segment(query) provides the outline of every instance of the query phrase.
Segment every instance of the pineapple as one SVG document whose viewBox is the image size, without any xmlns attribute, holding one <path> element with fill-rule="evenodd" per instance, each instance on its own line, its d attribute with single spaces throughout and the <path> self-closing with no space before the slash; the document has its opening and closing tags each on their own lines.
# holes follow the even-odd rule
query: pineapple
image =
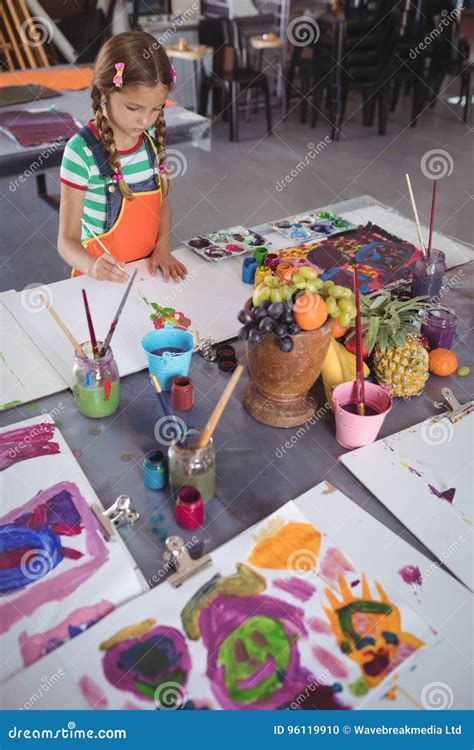
<svg viewBox="0 0 474 750">
<path fill-rule="evenodd" d="M 379 291 L 361 297 L 361 318 L 365 341 L 369 353 L 374 351 L 373 363 L 376 379 L 381 385 L 389 387 L 393 396 L 407 398 L 421 394 L 429 375 L 428 364 L 428 354 L 417 338 L 420 329 L 415 325 L 415 318 L 427 305 L 424 297 L 417 297 L 404 301 L 393 299 L 389 291 Z"/>
</svg>

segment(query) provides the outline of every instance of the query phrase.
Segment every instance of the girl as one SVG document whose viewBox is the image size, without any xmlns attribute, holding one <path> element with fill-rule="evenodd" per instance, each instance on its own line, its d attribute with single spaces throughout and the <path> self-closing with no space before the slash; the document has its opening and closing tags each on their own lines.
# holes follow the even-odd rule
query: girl
<svg viewBox="0 0 474 750">
<path fill-rule="evenodd" d="M 170 252 L 171 216 L 168 195 L 171 183 L 165 167 L 165 142 L 166 126 L 163 112 L 167 96 L 175 84 L 175 73 L 164 50 L 151 35 L 141 32 L 126 32 L 110 38 L 102 47 L 97 57 L 91 94 L 94 118 L 67 142 L 61 166 L 61 194 L 58 248 L 61 257 L 73 267 L 72 276 L 87 274 L 96 279 L 124 282 L 128 277 L 121 264 L 146 257 L 152 276 L 159 267 L 166 282 L 171 275 L 176 282 L 186 276 L 186 269 Z M 98 236 L 107 249 L 107 254 L 94 235 Z"/>
</svg>

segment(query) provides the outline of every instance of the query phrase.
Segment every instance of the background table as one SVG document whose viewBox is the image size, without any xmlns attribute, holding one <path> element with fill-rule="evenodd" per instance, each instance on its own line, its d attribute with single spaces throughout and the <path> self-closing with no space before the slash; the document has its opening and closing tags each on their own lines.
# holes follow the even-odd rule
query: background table
<svg viewBox="0 0 474 750">
<path fill-rule="evenodd" d="M 53 416 L 102 502 L 107 508 L 121 493 L 130 494 L 134 508 L 140 512 L 140 519 L 134 527 L 125 527 L 119 531 L 147 579 L 153 585 L 163 581 L 163 563 L 161 558 L 165 537 L 176 532 L 187 541 L 198 538 L 197 551 L 205 544 L 206 551 L 211 551 L 322 480 L 328 480 L 360 506 L 412 545 L 434 559 L 395 518 L 338 463 L 337 459 L 344 451 L 334 438 L 334 420 L 319 382 L 315 389 L 319 397 L 318 415 L 303 426 L 287 430 L 268 427 L 252 420 L 241 405 L 248 374 L 244 373 L 215 434 L 217 453 L 217 494 L 206 506 L 206 525 L 196 532 L 186 532 L 175 525 L 173 504 L 165 492 L 154 492 L 144 487 L 142 461 L 144 453 L 155 447 L 154 428 L 162 413 L 145 371 L 122 379 L 122 399 L 118 413 L 106 419 L 92 420 L 81 416 L 76 410 L 71 393 L 67 391 L 0 414 L 0 427 L 47 412 Z M 432 403 L 439 398 L 441 386 L 450 386 L 461 403 L 474 397 L 474 338 L 472 332 L 472 291 L 474 280 L 474 261 L 453 269 L 445 276 L 450 288 L 442 302 L 454 307 L 459 319 L 455 349 L 460 365 L 470 365 L 471 373 L 467 378 L 440 378 L 431 376 L 423 395 L 405 402 L 397 399 L 384 424 L 381 437 L 399 431 L 437 413 Z M 228 379 L 217 367 L 194 354 L 190 372 L 195 388 L 195 408 L 182 415 L 189 426 L 203 427 Z M 366 197 L 326 207 L 337 212 L 359 208 L 368 202 Z M 239 341 L 235 344 L 239 357 L 243 357 L 243 345 Z"/>
</svg>

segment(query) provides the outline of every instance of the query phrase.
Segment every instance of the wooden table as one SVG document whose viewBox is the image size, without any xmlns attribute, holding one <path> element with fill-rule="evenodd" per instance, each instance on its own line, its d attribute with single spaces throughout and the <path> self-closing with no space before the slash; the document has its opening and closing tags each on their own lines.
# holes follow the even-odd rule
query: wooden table
<svg viewBox="0 0 474 750">
<path fill-rule="evenodd" d="M 201 78 L 204 58 L 213 54 L 213 48 L 203 45 L 190 45 L 186 50 L 178 45 L 165 45 L 164 47 L 170 60 L 177 59 L 192 63 L 193 70 L 192 75 L 193 105 L 194 112 L 198 112 L 199 102 L 199 86 Z"/>
</svg>

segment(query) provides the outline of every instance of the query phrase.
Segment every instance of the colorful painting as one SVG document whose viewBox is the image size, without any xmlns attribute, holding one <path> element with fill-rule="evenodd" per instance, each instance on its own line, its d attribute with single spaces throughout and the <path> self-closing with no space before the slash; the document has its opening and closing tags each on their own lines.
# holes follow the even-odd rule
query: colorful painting
<svg viewBox="0 0 474 750">
<path fill-rule="evenodd" d="M 0 667 L 0 682 L 46 656 L 93 626 L 120 603 L 140 593 L 146 588 L 134 562 L 119 538 L 108 543 L 95 514 L 91 510 L 91 503 L 99 504 L 98 499 L 50 415 L 42 415 L 0 430 L 0 466 L 2 470 L 2 516 L 0 520 L 0 628 L 4 658 Z"/>
<path fill-rule="evenodd" d="M 212 553 L 212 568 L 174 590 L 166 583 L 132 603 L 124 605 L 32 667 L 26 677 L 30 685 L 36 669 L 64 669 L 63 688 L 47 700 L 58 708 L 158 709 L 289 710 L 344 710 L 362 708 L 385 680 L 430 645 L 434 635 L 427 622 L 397 593 L 369 575 L 325 533 L 324 523 L 315 527 L 292 501 L 264 521 Z M 20 702 L 24 682 L 13 680 L 9 683 Z M 398 557 L 393 581 L 400 582 L 398 571 L 403 563 Z M 365 554 L 364 569 L 373 556 Z M 328 499 L 324 496 L 327 515 Z"/>
</svg>

